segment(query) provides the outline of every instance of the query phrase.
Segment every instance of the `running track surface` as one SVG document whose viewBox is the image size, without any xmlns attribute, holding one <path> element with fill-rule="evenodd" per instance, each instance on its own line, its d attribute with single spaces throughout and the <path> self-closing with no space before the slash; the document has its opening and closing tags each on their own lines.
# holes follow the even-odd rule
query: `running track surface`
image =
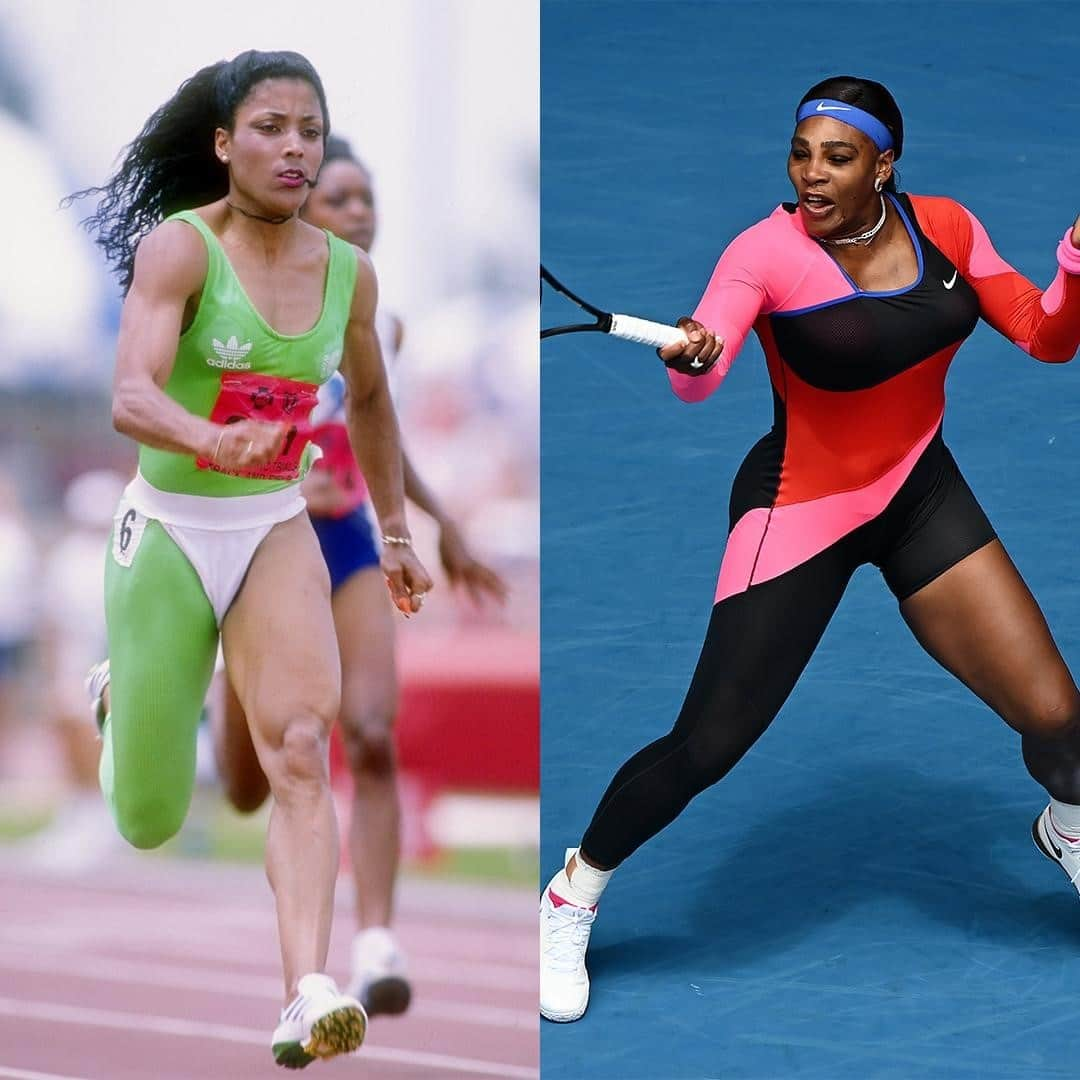
<svg viewBox="0 0 1080 1080">
<path fill-rule="evenodd" d="M 0 868 L 0 1080 L 236 1080 L 295 1075 L 274 1065 L 268 1044 L 281 1004 L 281 982 L 271 896 L 261 869 L 132 855 L 78 878 L 31 874 L 8 858 Z M 534 1080 L 539 1076 L 536 1001 L 535 895 L 534 891 L 428 883 L 405 879 L 400 886 L 398 929 L 414 978 L 414 1002 L 405 1017 L 374 1019 L 363 1047 L 355 1056 L 309 1066 L 302 1076 L 403 1080 Z M 330 973 L 343 979 L 352 924 L 348 886 L 340 884 L 330 956 Z"/>
<path fill-rule="evenodd" d="M 542 1026 L 543 1080 L 590 1078 L 618 1080 L 913 1080 L 1026 1080 L 1073 1076 L 1080 970 L 1080 904 L 1062 873 L 1035 852 L 1027 830 L 1046 798 L 1023 770 L 1017 737 L 917 648 L 874 568 L 860 570 L 805 676 L 769 731 L 733 773 L 619 869 L 601 905 L 591 947 L 592 1002 L 581 1023 Z M 1074 71 L 1080 36 L 1075 5 L 1060 3 L 824 3 L 542 0 L 542 258 L 555 275 L 596 304 L 664 320 L 691 311 L 724 244 L 791 194 L 784 163 L 797 98 L 820 77 L 850 70 L 887 83 L 905 112 L 902 188 L 961 199 L 984 221 L 1000 253 L 1041 284 L 1053 277 L 1055 244 L 1080 210 L 1080 94 Z M 542 351 L 543 622 L 542 873 L 545 880 L 580 834 L 614 770 L 629 754 L 671 727 L 703 638 L 724 542 L 730 481 L 745 452 L 771 425 L 771 397 L 759 347 L 751 342 L 714 398 L 695 406 L 676 401 L 651 350 L 589 334 L 546 341 Z M 1041 606 L 1074 673 L 1080 670 L 1080 365 L 1037 365 L 983 325 L 958 353 L 950 375 L 944 435 Z"/>
</svg>

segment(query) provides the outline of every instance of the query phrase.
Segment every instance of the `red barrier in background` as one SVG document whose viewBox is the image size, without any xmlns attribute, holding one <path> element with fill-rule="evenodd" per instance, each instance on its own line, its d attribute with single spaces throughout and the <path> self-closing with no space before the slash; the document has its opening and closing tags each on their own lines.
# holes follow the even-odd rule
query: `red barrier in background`
<svg viewBox="0 0 1080 1080">
<path fill-rule="evenodd" d="M 430 856 L 436 851 L 424 825 L 424 818 L 437 794 L 448 789 L 508 793 L 535 793 L 539 791 L 539 644 L 536 636 L 509 633 L 489 628 L 472 630 L 452 629 L 412 634 L 408 626 L 399 630 L 399 675 L 402 691 L 396 736 L 405 822 L 404 844 L 406 856 Z M 338 728 L 334 731 L 331 747 L 331 774 L 340 812 L 348 806 L 353 789 Z M 344 841 L 347 813 L 342 815 Z"/>
</svg>

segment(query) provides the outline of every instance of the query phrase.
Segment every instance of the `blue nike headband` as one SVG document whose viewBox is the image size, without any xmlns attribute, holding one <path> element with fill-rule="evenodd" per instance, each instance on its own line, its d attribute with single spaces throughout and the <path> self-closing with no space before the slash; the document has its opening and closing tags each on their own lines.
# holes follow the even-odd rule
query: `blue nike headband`
<svg viewBox="0 0 1080 1080">
<path fill-rule="evenodd" d="M 893 148 L 893 139 L 886 126 L 869 113 L 845 102 L 832 99 L 812 99 L 803 104 L 797 111 L 796 122 L 800 122 L 810 116 L 819 115 L 830 116 L 858 129 L 870 138 L 881 152 Z"/>
</svg>

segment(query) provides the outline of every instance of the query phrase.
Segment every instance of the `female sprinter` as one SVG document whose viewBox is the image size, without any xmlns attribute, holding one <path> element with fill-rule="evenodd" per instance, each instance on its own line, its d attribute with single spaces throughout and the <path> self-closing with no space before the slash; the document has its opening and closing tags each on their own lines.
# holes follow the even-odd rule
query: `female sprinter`
<svg viewBox="0 0 1080 1080">
<path fill-rule="evenodd" d="M 382 565 L 399 609 L 416 613 L 431 581 L 412 551 L 404 514 L 398 431 L 375 333 L 376 281 L 366 254 L 299 218 L 322 159 L 329 123 L 324 91 L 312 64 L 296 53 L 251 51 L 200 70 L 145 123 L 90 220 L 126 291 L 118 347 L 113 410 L 115 427 L 139 442 L 139 471 L 117 509 L 105 579 L 110 665 L 101 772 L 103 790 L 122 834 L 137 847 L 157 847 L 180 828 L 193 790 L 196 730 L 219 639 L 274 801 L 267 839 L 267 870 L 276 900 L 286 1000 L 271 1045 L 277 1063 L 294 1068 L 356 1049 L 367 1025 L 363 1009 L 324 974 L 338 855 L 336 818 L 328 784 L 327 737 L 339 707 L 340 679 L 328 575 L 298 487 L 310 464 L 310 418 L 318 389 L 339 367 L 349 387 L 349 422 L 383 533 Z"/>
</svg>

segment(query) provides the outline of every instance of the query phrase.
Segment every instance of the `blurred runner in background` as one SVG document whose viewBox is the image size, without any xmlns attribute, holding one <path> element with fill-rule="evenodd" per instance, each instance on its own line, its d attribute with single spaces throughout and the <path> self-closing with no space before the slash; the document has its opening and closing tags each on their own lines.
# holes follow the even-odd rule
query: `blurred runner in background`
<svg viewBox="0 0 1080 1080">
<path fill-rule="evenodd" d="M 112 527 L 114 511 L 128 480 L 112 469 L 95 469 L 77 475 L 68 485 L 63 496 L 64 528 L 59 538 L 48 546 L 42 573 L 41 624 L 39 635 L 45 716 L 59 741 L 68 787 L 63 801 L 48 828 L 30 838 L 22 848 L 37 868 L 72 873 L 98 865 L 104 855 L 123 846 L 102 802 L 97 776 L 101 745 L 88 722 L 84 681 L 86 672 L 107 650 L 103 573 L 104 558 Z"/>
</svg>

